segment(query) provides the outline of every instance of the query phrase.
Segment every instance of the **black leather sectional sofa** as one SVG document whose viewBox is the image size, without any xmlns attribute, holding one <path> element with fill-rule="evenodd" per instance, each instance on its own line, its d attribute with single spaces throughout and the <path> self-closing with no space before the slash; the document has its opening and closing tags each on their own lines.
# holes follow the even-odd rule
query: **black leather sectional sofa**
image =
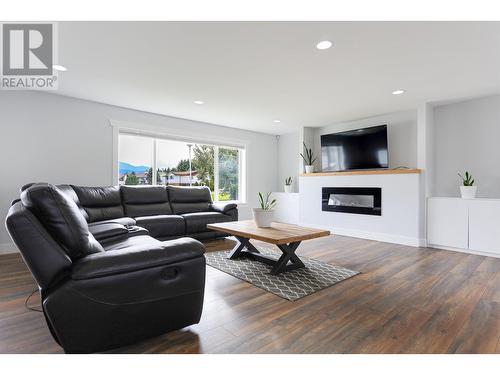
<svg viewBox="0 0 500 375">
<path fill-rule="evenodd" d="M 159 240 L 167 240 L 187 236 L 201 240 L 217 238 L 225 234 L 206 230 L 206 225 L 210 223 L 233 221 L 238 220 L 238 213 L 236 203 L 213 203 L 209 187 L 193 187 L 189 188 L 168 186 L 135 186 L 85 187 L 70 185 L 60 185 L 59 188 L 73 199 L 89 224 L 90 232 L 96 236 L 107 236 L 108 232 L 103 225 L 118 224 L 128 227 L 137 226 L 149 230 L 149 235 Z"/>
<path fill-rule="evenodd" d="M 211 223 L 237 220 L 238 212 L 235 204 L 213 204 L 209 189 L 205 187 L 187 188 L 155 186 L 137 187 L 85 187 L 69 185 L 54 186 L 43 182 L 22 187 L 21 198 L 13 202 L 6 219 L 6 227 L 38 284 L 40 289 L 44 315 L 54 339 L 69 353 L 83 353 L 107 350 L 199 322 L 202 310 L 205 279 L 204 245 L 197 240 L 216 238 L 225 234 L 207 231 L 206 224 Z"/>
</svg>

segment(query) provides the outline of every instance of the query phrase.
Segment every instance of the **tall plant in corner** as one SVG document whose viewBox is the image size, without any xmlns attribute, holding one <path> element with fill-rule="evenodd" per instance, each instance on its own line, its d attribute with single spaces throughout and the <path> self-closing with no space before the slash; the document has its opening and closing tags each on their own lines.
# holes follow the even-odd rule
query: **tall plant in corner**
<svg viewBox="0 0 500 375">
<path fill-rule="evenodd" d="M 253 212 L 254 220 L 257 226 L 257 227 L 264 228 L 270 227 L 272 222 L 274 211 L 273 210 L 277 203 L 276 199 L 271 199 L 271 192 L 266 193 L 265 199 L 263 194 L 260 191 L 258 194 L 260 208 L 253 208 Z"/>
<path fill-rule="evenodd" d="M 314 155 L 312 148 L 308 148 L 304 141 L 303 143 L 304 151 L 304 153 L 300 153 L 300 155 L 303 159 L 305 164 L 305 172 L 308 173 L 313 173 L 314 171 L 314 165 L 313 165 L 317 158 Z"/>
<path fill-rule="evenodd" d="M 462 186 L 460 186 L 460 189 L 462 198 L 466 199 L 470 199 L 475 198 L 477 190 L 477 186 L 473 186 L 475 181 L 472 175 L 467 171 L 466 170 L 464 175 L 463 175 L 459 173 L 458 174 L 462 181 Z"/>
</svg>

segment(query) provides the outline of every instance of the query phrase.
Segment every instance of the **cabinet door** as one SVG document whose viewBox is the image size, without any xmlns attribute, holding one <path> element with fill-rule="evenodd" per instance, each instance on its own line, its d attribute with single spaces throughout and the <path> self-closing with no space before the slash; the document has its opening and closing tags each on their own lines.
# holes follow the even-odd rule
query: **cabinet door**
<svg viewBox="0 0 500 375">
<path fill-rule="evenodd" d="M 432 198 L 428 200 L 427 217 L 427 239 L 429 246 L 435 245 L 465 249 L 468 249 L 468 209 L 466 200 L 456 199 L 446 199 Z"/>
<path fill-rule="evenodd" d="M 500 255 L 500 201 L 475 201 L 471 200 L 469 208 L 469 249 L 486 252 Z"/>
</svg>

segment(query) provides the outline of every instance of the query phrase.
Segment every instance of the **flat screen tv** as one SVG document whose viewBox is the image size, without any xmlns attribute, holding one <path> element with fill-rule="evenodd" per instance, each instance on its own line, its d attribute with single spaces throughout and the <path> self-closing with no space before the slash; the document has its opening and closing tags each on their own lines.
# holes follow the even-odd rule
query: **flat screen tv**
<svg viewBox="0 0 500 375">
<path fill-rule="evenodd" d="M 321 136 L 321 147 L 322 171 L 341 171 L 388 168 L 387 126 L 388 125 L 381 125 L 379 126 L 365 128 L 338 133 L 327 134 Z"/>
</svg>

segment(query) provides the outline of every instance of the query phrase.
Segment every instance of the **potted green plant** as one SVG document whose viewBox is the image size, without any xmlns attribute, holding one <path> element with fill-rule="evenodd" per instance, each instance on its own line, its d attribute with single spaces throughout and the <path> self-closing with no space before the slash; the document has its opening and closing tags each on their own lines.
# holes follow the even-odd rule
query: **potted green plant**
<svg viewBox="0 0 500 375">
<path fill-rule="evenodd" d="M 303 159 L 305 164 L 305 173 L 313 173 L 314 171 L 314 165 L 313 165 L 317 158 L 315 157 L 313 152 L 312 149 L 307 147 L 304 141 L 303 143 L 304 149 L 304 153 L 300 153 L 300 155 Z"/>
<path fill-rule="evenodd" d="M 285 179 L 285 183 L 284 188 L 285 193 L 291 193 L 292 191 L 292 177 L 288 177 Z"/>
<path fill-rule="evenodd" d="M 266 194 L 265 199 L 261 192 L 258 193 L 259 199 L 260 208 L 253 208 L 253 214 L 254 220 L 257 226 L 258 227 L 265 228 L 270 227 L 273 219 L 274 212 L 274 208 L 276 205 L 276 199 L 271 199 L 271 194 L 270 192 Z"/>
<path fill-rule="evenodd" d="M 464 175 L 460 175 L 462 174 L 458 173 L 459 176 L 462 180 L 462 186 L 460 186 L 461 197 L 465 199 L 471 199 L 475 198 L 477 190 L 477 186 L 473 186 L 475 181 L 472 176 L 467 170 Z"/>
</svg>

